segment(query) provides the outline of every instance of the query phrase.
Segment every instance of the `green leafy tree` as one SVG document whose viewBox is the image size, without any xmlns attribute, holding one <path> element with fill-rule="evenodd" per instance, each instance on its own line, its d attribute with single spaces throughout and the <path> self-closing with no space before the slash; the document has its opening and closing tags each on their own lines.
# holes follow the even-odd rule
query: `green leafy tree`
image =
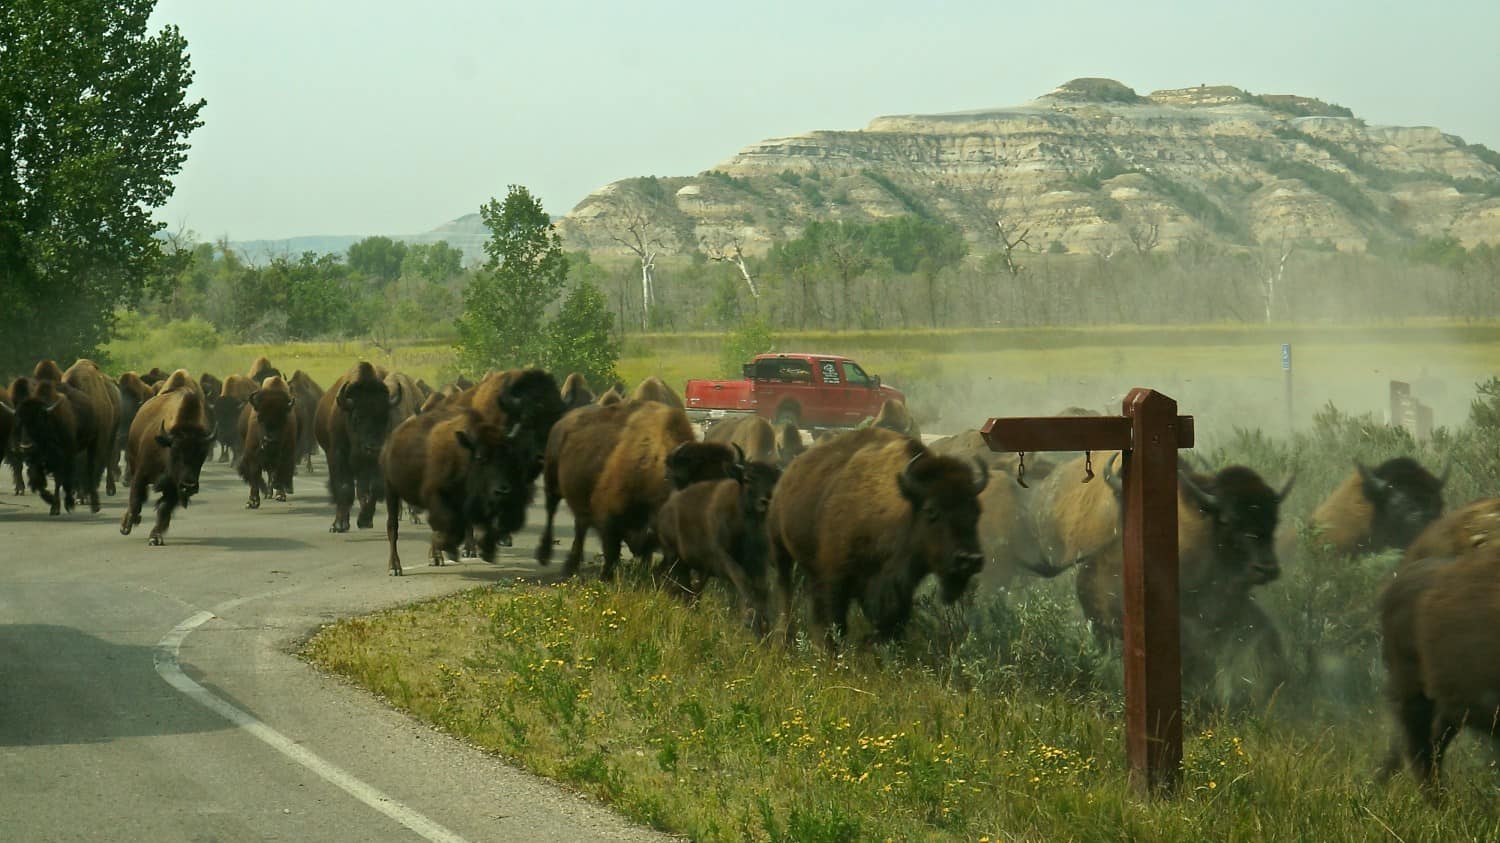
<svg viewBox="0 0 1500 843">
<path fill-rule="evenodd" d="M 435 282 L 444 282 L 461 274 L 463 252 L 444 241 L 438 241 L 431 244 L 415 244 L 408 246 L 400 268 L 401 276 L 418 277 Z"/>
<path fill-rule="evenodd" d="M 473 377 L 489 369 L 539 363 L 546 358 L 548 339 L 544 315 L 565 289 L 569 266 L 561 242 L 540 202 L 523 186 L 511 185 L 503 203 L 492 199 L 479 210 L 490 235 L 484 245 L 488 261 L 465 290 L 463 311 L 458 320 L 458 368 Z"/>
<path fill-rule="evenodd" d="M 8 0 L 0 5 L 0 301 L 5 302 L 5 326 L 0 335 L 0 372 L 24 370 L 39 356 L 66 360 L 98 354 L 112 327 L 116 305 L 135 302 L 161 253 L 150 211 L 163 205 L 173 192 L 170 177 L 181 169 L 188 147 L 186 138 L 198 125 L 203 101 L 189 102 L 185 94 L 192 77 L 185 40 L 174 26 L 150 35 L 147 25 L 155 0 Z"/>
<path fill-rule="evenodd" d="M 408 247 L 405 243 L 383 236 L 370 236 L 351 245 L 348 250 L 348 266 L 356 272 L 384 283 L 392 282 L 400 276 L 403 270 L 403 263 L 408 253 Z"/>
<path fill-rule="evenodd" d="M 741 375 L 743 364 L 750 362 L 754 356 L 772 351 L 776 344 L 776 336 L 767 322 L 761 317 L 757 316 L 744 322 L 727 337 L 720 349 L 720 367 L 722 376 L 735 379 Z"/>
<path fill-rule="evenodd" d="M 616 368 L 620 355 L 620 342 L 611 333 L 612 315 L 603 292 L 587 279 L 574 284 L 548 329 L 548 342 L 545 366 L 560 377 L 572 372 L 583 374 L 590 384 L 597 386 L 612 383 L 618 379 Z"/>
</svg>

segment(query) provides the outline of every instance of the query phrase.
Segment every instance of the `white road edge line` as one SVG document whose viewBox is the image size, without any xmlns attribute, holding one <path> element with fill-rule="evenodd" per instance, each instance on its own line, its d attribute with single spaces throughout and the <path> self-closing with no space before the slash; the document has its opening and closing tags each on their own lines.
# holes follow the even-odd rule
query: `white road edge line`
<svg viewBox="0 0 1500 843">
<path fill-rule="evenodd" d="M 468 843 L 465 839 L 318 756 L 256 718 L 215 695 L 186 675 L 180 667 L 178 660 L 181 645 L 190 632 L 217 616 L 212 612 L 200 611 L 180 623 L 157 644 L 154 654 L 154 665 L 157 673 L 170 685 L 198 703 L 222 716 L 237 726 L 370 807 L 384 814 L 427 840 L 437 843 Z"/>
</svg>

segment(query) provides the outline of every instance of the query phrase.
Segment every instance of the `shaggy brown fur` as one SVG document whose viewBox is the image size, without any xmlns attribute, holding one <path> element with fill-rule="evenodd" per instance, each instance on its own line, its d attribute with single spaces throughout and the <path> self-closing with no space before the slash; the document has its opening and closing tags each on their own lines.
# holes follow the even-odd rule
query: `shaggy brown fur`
<svg viewBox="0 0 1500 843">
<path fill-rule="evenodd" d="M 266 356 L 262 355 L 256 358 L 252 363 L 247 373 L 250 380 L 257 385 L 261 385 L 268 377 L 284 378 L 280 371 L 274 367 Z"/>
<path fill-rule="evenodd" d="M 297 459 L 304 462 L 310 474 L 313 470 L 313 457 L 318 448 L 315 432 L 315 418 L 323 393 L 322 388 L 300 369 L 294 372 L 288 383 L 289 388 L 295 401 L 295 409 L 297 416 Z"/>
<path fill-rule="evenodd" d="M 1402 564 L 1433 557 L 1457 556 L 1480 548 L 1500 545 L 1500 498 L 1481 498 L 1463 506 L 1429 525 L 1409 547 L 1404 555 Z"/>
<path fill-rule="evenodd" d="M 245 375 L 231 374 L 224 381 L 217 396 L 210 401 L 210 409 L 217 432 L 217 441 L 229 453 L 228 460 L 236 466 L 242 455 L 245 432 L 239 421 L 248 406 L 249 398 L 258 388 L 257 383 Z M 221 450 L 219 462 L 226 462 L 225 452 Z"/>
<path fill-rule="evenodd" d="M 663 381 L 655 376 L 648 376 L 638 386 L 631 397 L 635 400 L 652 401 L 677 409 L 683 409 L 685 405 L 676 392 Z"/>
<path fill-rule="evenodd" d="M 920 430 L 903 402 L 895 399 L 885 399 L 870 426 L 891 430 L 911 437 L 920 440 L 921 436 Z"/>
<path fill-rule="evenodd" d="M 60 515 L 64 506 L 70 513 L 74 508 L 80 479 L 86 484 L 94 479 L 95 502 L 97 498 L 97 476 L 94 471 L 102 468 L 107 455 L 99 452 L 92 399 L 80 390 L 59 380 L 20 377 L 15 380 L 10 391 L 16 414 L 16 431 L 17 449 L 26 467 L 27 485 L 49 505 L 51 516 Z M 48 491 L 47 476 L 53 477 L 54 490 Z"/>
<path fill-rule="evenodd" d="M 742 605 L 751 611 L 753 628 L 762 633 L 768 620 L 766 573 L 769 551 L 764 520 L 781 470 L 771 463 L 752 461 L 737 469 L 741 478 L 699 482 L 673 492 L 658 514 L 657 527 L 663 558 L 656 572 L 686 597 L 700 593 L 708 578 L 721 577 L 733 585 Z"/>
<path fill-rule="evenodd" d="M 1182 471 L 1178 497 L 1179 586 L 1182 610 L 1184 673 L 1189 683 L 1209 682 L 1224 647 L 1252 648 L 1266 667 L 1278 673 L 1282 667 L 1280 637 L 1250 594 L 1254 587 L 1272 582 L 1281 574 L 1273 543 L 1280 502 L 1292 485 L 1289 480 L 1280 492 L 1273 491 L 1250 469 L 1235 465 L 1210 476 Z M 1121 515 L 1111 454 L 1094 454 L 1095 464 L 1105 466 L 1094 482 L 1078 484 L 1085 471 L 1082 458 L 1056 468 L 1027 500 L 1027 519 L 1043 564 L 1030 568 L 1048 578 L 1076 565 L 1079 571 L 1075 587 L 1082 608 L 1100 642 L 1120 639 L 1123 633 Z"/>
<path fill-rule="evenodd" d="M 1444 503 L 1442 491 L 1446 478 L 1436 478 L 1413 460 L 1406 458 L 1389 460 L 1372 470 L 1361 464 L 1315 509 L 1309 520 L 1321 543 L 1330 553 L 1347 556 L 1392 548 L 1403 549 L 1410 545 L 1425 528 L 1441 516 Z M 1297 534 L 1293 530 L 1288 541 L 1295 542 Z"/>
<path fill-rule="evenodd" d="M 379 456 L 390 429 L 391 409 L 401 401 L 402 396 L 391 392 L 384 379 L 387 374 L 383 368 L 362 361 L 335 382 L 319 401 L 314 419 L 315 435 L 326 456 L 329 468 L 329 484 L 336 510 L 330 532 L 348 532 L 349 518 L 356 496 L 361 504 L 356 526 L 363 529 L 372 527 L 376 500 L 382 494 Z"/>
<path fill-rule="evenodd" d="M 272 375 L 263 381 L 259 390 L 250 396 L 242 458 L 239 465 L 239 474 L 250 487 L 247 509 L 259 509 L 262 493 L 273 494 L 277 501 L 284 501 L 292 486 L 292 480 L 297 458 L 298 422 L 295 399 L 282 377 Z M 264 478 L 267 471 L 270 475 L 270 483 Z"/>
<path fill-rule="evenodd" d="M 479 555 L 492 563 L 498 543 L 522 526 L 532 490 L 526 480 L 526 444 L 490 423 L 473 409 L 443 407 L 408 419 L 393 431 L 382 450 L 381 463 L 385 484 L 390 574 L 399 577 L 403 572 L 397 546 L 402 501 L 426 511 L 432 531 L 430 565 L 442 565 L 445 554 L 457 559 L 459 544 L 477 529 L 481 535 Z"/>
<path fill-rule="evenodd" d="M 1453 559 L 1441 557 L 1423 559 L 1402 567 L 1380 598 L 1383 657 L 1387 672 L 1387 696 L 1400 729 L 1399 751 L 1388 758 L 1384 774 L 1393 773 L 1403 760 L 1430 796 L 1434 794 L 1445 748 L 1461 729 L 1468 727 L 1495 737 L 1500 719 L 1500 628 L 1500 545 L 1492 543 L 1479 546 Z"/>
<path fill-rule="evenodd" d="M 627 391 L 623 383 L 617 382 L 596 398 L 596 404 L 603 406 L 608 406 L 624 402 L 628 398 Z"/>
<path fill-rule="evenodd" d="M 177 370 L 162 384 L 163 389 L 142 406 L 130 428 L 127 461 L 131 480 L 129 501 L 120 526 L 121 535 L 129 535 L 134 525 L 139 524 L 141 509 L 153 486 L 161 496 L 156 506 L 157 518 L 149 538 L 149 545 L 162 545 L 175 507 L 188 505 L 189 499 L 198 492 L 201 467 L 211 449 L 214 436 L 200 386 L 183 370 Z"/>
<path fill-rule="evenodd" d="M 909 617 L 916 585 L 930 573 L 938 577 L 945 602 L 957 600 L 984 562 L 977 532 L 979 500 L 990 478 L 986 466 L 952 458 L 932 455 L 917 441 L 886 429 L 873 427 L 848 433 L 805 453 L 787 469 L 769 506 L 768 529 L 779 594 L 790 634 L 790 588 L 794 566 L 806 574 L 816 635 L 843 632 L 850 603 L 857 600 L 881 639 L 900 635 Z"/>
<path fill-rule="evenodd" d="M 776 432 L 768 421 L 758 416 L 750 415 L 724 419 L 709 426 L 704 435 L 704 441 L 722 443 L 737 446 L 744 452 L 747 460 L 779 464 Z"/>
<path fill-rule="evenodd" d="M 129 486 L 130 476 L 122 471 L 123 458 L 128 442 L 129 428 L 141 406 L 151 397 L 150 387 L 145 384 L 137 373 L 132 371 L 122 374 L 116 381 L 120 398 L 120 412 L 118 420 L 114 454 L 112 456 L 112 467 L 117 477 L 122 478 L 124 484 Z"/>
<path fill-rule="evenodd" d="M 596 397 L 590 389 L 584 376 L 576 371 L 568 375 L 561 387 L 560 393 L 567 410 L 570 411 L 593 403 Z"/>
<path fill-rule="evenodd" d="M 115 451 L 120 411 L 120 393 L 113 381 L 91 360 L 79 359 L 63 375 L 62 382 L 82 392 L 90 402 L 94 428 L 92 441 L 85 445 L 86 460 L 83 469 L 81 492 L 87 492 L 91 511 L 100 511 L 99 486 L 102 475 L 106 480 L 106 494 L 115 495 L 117 474 L 110 469 Z"/>
<path fill-rule="evenodd" d="M 32 378 L 39 380 L 47 380 L 60 383 L 63 379 L 63 373 L 60 367 L 54 360 L 49 359 L 45 359 L 38 362 L 33 369 Z"/>
<path fill-rule="evenodd" d="M 655 540 L 649 527 L 656 512 L 669 496 L 668 458 L 678 446 L 695 441 L 693 429 L 683 410 L 648 401 L 633 400 L 610 406 L 586 408 L 566 415 L 553 427 L 546 447 L 543 473 L 547 519 L 537 554 L 539 564 L 550 562 L 554 518 L 559 501 L 566 500 L 575 518 L 575 538 L 565 566 L 565 574 L 575 574 L 581 563 L 585 534 L 590 527 L 599 530 L 604 558 L 603 577 L 612 578 L 624 542 L 628 542 L 635 553 L 648 561 Z"/>
</svg>

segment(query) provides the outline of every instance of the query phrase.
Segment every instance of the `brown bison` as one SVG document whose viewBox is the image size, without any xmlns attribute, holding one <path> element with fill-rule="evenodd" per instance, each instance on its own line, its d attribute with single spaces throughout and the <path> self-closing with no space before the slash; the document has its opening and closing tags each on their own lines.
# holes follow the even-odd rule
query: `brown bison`
<svg viewBox="0 0 1500 843">
<path fill-rule="evenodd" d="M 594 403 L 596 397 L 590 389 L 584 376 L 576 371 L 568 375 L 561 387 L 560 393 L 567 411 L 570 411 Z"/>
<path fill-rule="evenodd" d="M 1214 673 L 1215 658 L 1231 645 L 1249 645 L 1271 669 L 1280 670 L 1282 652 L 1278 633 L 1252 597 L 1251 590 L 1279 578 L 1280 566 L 1273 543 L 1281 503 L 1294 483 L 1290 477 L 1279 492 L 1269 488 L 1256 472 L 1244 466 L 1229 466 L 1212 475 L 1179 470 L 1178 499 L 1178 545 L 1184 672 L 1192 682 L 1207 682 Z M 1101 483 L 1078 483 L 1085 472 L 1083 458 L 1058 466 L 1028 498 L 1028 519 L 1042 563 L 1027 566 L 1044 577 L 1053 577 L 1070 567 L 1078 566 L 1077 595 L 1096 636 L 1104 644 L 1123 635 L 1120 479 L 1113 471 L 1119 454 L 1111 453 L 1106 460 Z"/>
<path fill-rule="evenodd" d="M 406 419 L 392 434 L 383 449 L 381 460 L 386 495 L 390 574 L 399 577 L 403 572 L 397 546 L 402 501 L 426 510 L 432 531 L 430 565 L 443 565 L 444 554 L 457 559 L 459 543 L 473 532 L 480 533 L 479 554 L 487 562 L 494 561 L 496 547 L 524 524 L 525 511 L 534 491 L 527 477 L 531 462 L 530 445 L 517 424 L 508 432 L 486 421 L 482 415 L 471 408 L 442 408 Z"/>
<path fill-rule="evenodd" d="M 124 483 L 128 486 L 130 481 L 129 475 L 123 472 L 123 459 L 128 443 L 129 427 L 140 408 L 152 395 L 150 387 L 145 384 L 137 373 L 130 371 L 122 374 L 116 381 L 120 398 L 120 410 L 116 428 L 115 449 L 112 462 L 116 475 L 122 477 Z"/>
<path fill-rule="evenodd" d="M 685 405 L 676 392 L 663 381 L 655 376 L 648 376 L 638 386 L 631 397 L 636 400 L 653 401 L 674 408 L 683 409 Z"/>
<path fill-rule="evenodd" d="M 326 454 L 329 470 L 329 486 L 337 510 L 329 532 L 348 532 L 350 511 L 357 496 L 361 506 L 356 525 L 363 530 L 372 527 L 376 500 L 382 495 L 379 457 L 390 428 L 392 409 L 402 403 L 401 387 L 394 395 L 384 379 L 386 372 L 362 360 L 332 385 L 319 402 L 315 418 L 316 439 Z"/>
<path fill-rule="evenodd" d="M 471 397 L 471 403 L 490 423 L 507 430 L 519 424 L 522 433 L 530 442 L 536 460 L 527 480 L 533 483 L 542 470 L 542 456 L 545 452 L 550 431 L 567 410 L 555 378 L 542 369 L 514 369 L 503 372 L 491 372 L 470 392 L 463 393 Z"/>
<path fill-rule="evenodd" d="M 10 390 L 17 419 L 17 448 L 25 464 L 28 484 L 49 506 L 51 515 L 59 515 L 64 507 L 71 513 L 80 490 L 92 490 L 91 507 L 98 512 L 97 483 L 108 456 L 100 441 L 97 411 L 90 396 L 73 386 L 60 381 L 24 377 L 16 379 Z M 53 477 L 54 490 L 48 491 L 47 479 Z"/>
<path fill-rule="evenodd" d="M 149 387 L 157 387 L 169 378 L 169 374 L 163 371 L 158 367 L 153 367 L 150 371 L 140 376 L 143 382 Z M 156 390 L 153 394 L 160 391 Z"/>
<path fill-rule="evenodd" d="M 258 390 L 250 395 L 243 452 L 238 471 L 250 488 L 247 508 L 259 509 L 262 493 L 273 494 L 277 501 L 284 501 L 292 488 L 292 480 L 297 458 L 298 418 L 295 399 L 285 381 L 279 375 L 271 375 L 264 380 Z M 270 475 L 270 483 L 264 477 L 268 471 Z"/>
<path fill-rule="evenodd" d="M 200 387 L 185 370 L 177 370 L 162 384 L 162 389 L 142 406 L 131 426 L 127 450 L 127 467 L 131 480 L 128 504 L 120 525 L 121 535 L 128 535 L 141 520 L 141 510 L 153 487 L 160 495 L 156 508 L 157 517 L 149 537 L 149 545 L 162 546 L 174 509 L 180 505 L 185 508 L 199 489 L 199 478 L 202 465 L 212 451 L 215 435 Z"/>
<path fill-rule="evenodd" d="M 294 399 L 297 416 L 297 458 L 299 462 L 304 461 L 307 469 L 311 474 L 313 470 L 313 457 L 319 448 L 315 434 L 315 416 L 324 390 L 308 375 L 299 369 L 293 373 L 288 385 Z"/>
<path fill-rule="evenodd" d="M 1457 509 L 1429 525 L 1408 547 L 1403 557 L 1402 564 L 1433 557 L 1457 556 L 1485 546 L 1500 544 L 1500 498 L 1480 498 Z"/>
<path fill-rule="evenodd" d="M 734 587 L 742 605 L 752 611 L 754 628 L 762 633 L 769 618 L 767 577 L 769 554 L 765 520 L 781 470 L 773 464 L 755 460 L 736 465 L 734 478 L 693 483 L 672 493 L 657 515 L 657 531 L 663 557 L 656 572 L 687 595 L 699 594 L 710 577 L 726 579 Z"/>
<path fill-rule="evenodd" d="M 628 392 L 624 384 L 618 381 L 613 384 L 596 398 L 596 404 L 603 406 L 609 406 L 615 404 L 621 403 L 628 399 Z"/>
<path fill-rule="evenodd" d="M 794 424 L 784 423 L 773 426 L 763 418 L 751 415 L 729 418 L 715 423 L 707 428 L 704 437 L 706 441 L 730 443 L 742 449 L 749 460 L 772 463 L 784 468 L 806 449 L 802 441 L 800 432 Z"/>
<path fill-rule="evenodd" d="M 1469 727 L 1495 737 L 1500 734 L 1500 643 L 1500 545 L 1489 543 L 1468 550 L 1456 558 L 1434 557 L 1405 564 L 1382 593 L 1380 603 L 1383 660 L 1387 671 L 1387 696 L 1399 728 L 1397 748 L 1388 758 L 1383 774 L 1394 773 L 1404 760 L 1429 795 L 1434 795 L 1444 750 L 1461 729 Z"/>
<path fill-rule="evenodd" d="M 1355 469 L 1312 513 L 1309 523 L 1320 545 L 1333 554 L 1340 556 L 1407 548 L 1427 526 L 1439 518 L 1444 508 L 1443 489 L 1449 474 L 1446 469 L 1441 477 L 1435 477 L 1413 459 L 1402 457 L 1388 460 L 1372 470 L 1359 462 L 1355 462 Z M 1284 555 L 1295 548 L 1296 531 L 1286 531 L 1281 549 Z"/>
<path fill-rule="evenodd" d="M 60 383 L 63 379 L 63 372 L 59 365 L 54 361 L 50 359 L 45 359 L 38 362 L 33 369 L 32 378 L 39 380 L 46 380 Z"/>
<path fill-rule="evenodd" d="M 259 386 L 245 375 L 231 374 L 225 378 L 218 394 L 209 401 L 210 411 L 213 416 L 213 425 L 217 433 L 219 443 L 222 447 L 219 462 L 229 461 L 236 466 L 242 455 L 245 432 L 240 421 L 248 406 L 250 397 Z"/>
<path fill-rule="evenodd" d="M 9 388 L 0 384 L 0 459 L 10 462 L 13 470 L 16 489 L 16 494 L 24 494 L 24 479 L 21 473 L 22 465 L 18 454 L 13 458 L 13 443 L 16 426 L 16 414 L 11 402 Z"/>
<path fill-rule="evenodd" d="M 63 383 L 73 387 L 85 395 L 91 404 L 94 421 L 93 441 L 86 447 L 87 460 L 80 468 L 85 472 L 80 478 L 80 488 L 88 493 L 91 511 L 98 512 L 100 508 L 99 489 L 101 478 L 105 479 L 107 494 L 114 495 L 116 475 L 110 470 L 116 446 L 117 428 L 121 401 L 120 392 L 112 380 L 91 360 L 79 359 L 63 375 Z"/>
<path fill-rule="evenodd" d="M 921 436 L 919 427 L 913 419 L 904 402 L 894 399 L 885 399 L 869 426 L 887 429 L 920 440 Z"/>
<path fill-rule="evenodd" d="M 776 569 L 778 590 L 790 629 L 791 583 L 794 566 L 806 573 L 815 636 L 843 634 L 851 602 L 857 601 L 880 639 L 899 637 L 910 617 L 915 589 L 929 573 L 938 577 L 944 602 L 956 602 L 984 562 L 976 528 L 981 508 L 977 499 L 989 483 L 989 468 L 977 461 L 978 475 L 971 462 L 932 454 L 918 441 L 883 428 L 872 427 L 847 433 L 802 455 L 786 470 L 771 501 L 767 519 L 772 558 Z"/>
<path fill-rule="evenodd" d="M 262 355 L 256 358 L 252 363 L 247 376 L 255 385 L 260 386 L 267 378 L 274 377 L 285 379 L 281 371 L 275 368 L 266 356 Z"/>
<path fill-rule="evenodd" d="M 706 478 L 689 457 L 703 449 L 697 448 L 674 454 L 679 446 L 694 442 L 694 431 L 683 410 L 648 401 L 631 400 L 618 404 L 586 408 L 567 414 L 552 427 L 545 452 L 543 471 L 546 519 L 536 558 L 541 565 L 550 563 L 554 520 L 559 502 L 566 500 L 575 518 L 574 540 L 565 565 L 565 574 L 573 575 L 581 563 L 586 533 L 591 527 L 599 531 L 604 558 L 603 577 L 612 578 L 624 542 L 639 556 L 649 558 L 654 540 L 651 528 L 653 516 L 669 496 L 672 486 Z M 734 463 L 733 452 L 721 445 L 711 445 L 718 453 L 729 453 L 728 464 Z"/>
</svg>

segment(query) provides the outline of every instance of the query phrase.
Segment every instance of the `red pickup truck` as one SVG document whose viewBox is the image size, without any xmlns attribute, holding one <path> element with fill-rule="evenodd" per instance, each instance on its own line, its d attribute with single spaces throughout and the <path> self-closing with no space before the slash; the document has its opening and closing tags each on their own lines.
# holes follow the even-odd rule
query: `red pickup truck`
<svg viewBox="0 0 1500 843">
<path fill-rule="evenodd" d="M 886 399 L 906 400 L 900 391 L 881 384 L 879 376 L 868 375 L 855 361 L 837 355 L 794 353 L 761 354 L 745 365 L 743 380 L 688 380 L 684 392 L 688 416 L 695 421 L 709 421 L 741 414 L 756 414 L 774 422 L 791 422 L 802 428 L 852 427 L 877 413 Z"/>
</svg>

